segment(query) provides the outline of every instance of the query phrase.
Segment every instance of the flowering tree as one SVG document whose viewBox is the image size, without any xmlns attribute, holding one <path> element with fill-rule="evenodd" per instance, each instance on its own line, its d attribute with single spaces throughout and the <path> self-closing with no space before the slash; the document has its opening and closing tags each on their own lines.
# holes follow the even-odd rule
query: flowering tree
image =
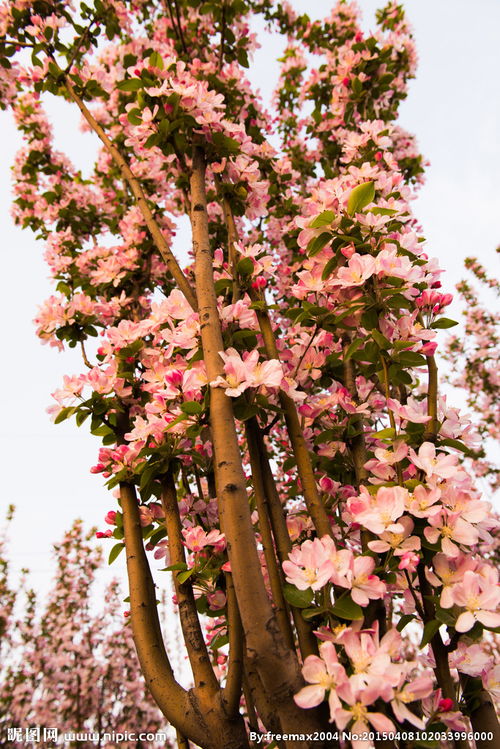
<svg viewBox="0 0 500 749">
<path fill-rule="evenodd" d="M 164 715 L 179 731 L 179 747 L 191 741 L 207 749 L 247 747 L 249 730 L 293 735 L 277 743 L 288 748 L 336 745 L 325 730 L 415 731 L 411 746 L 436 746 L 447 729 L 457 749 L 470 747 L 469 725 L 477 732 L 477 748 L 500 738 L 492 697 L 499 676 L 482 634 L 500 626 L 498 577 L 493 561 L 497 523 L 463 463 L 471 438 L 469 427 L 440 395 L 435 355 L 437 331 L 454 323 L 442 315 L 452 296 L 440 293 L 439 264 L 427 255 L 409 204 L 422 179 L 423 162 L 412 137 L 393 122 L 415 68 L 416 50 L 401 6 L 391 2 L 377 14 L 377 31 L 362 32 L 355 3 L 338 2 L 323 22 L 296 15 L 289 4 L 264 0 L 90 0 L 83 2 L 15 0 L 1 5 L 4 105 L 11 107 L 25 142 L 14 166 L 15 220 L 43 237 L 56 291 L 40 309 L 36 322 L 40 338 L 58 349 L 80 346 L 86 372 L 66 377 L 51 409 L 56 422 L 73 417 L 104 442 L 95 467 L 118 493 L 118 507 L 107 514 L 113 557 L 126 547 L 134 639 L 146 682 Z M 194 686 L 186 692 L 177 681 L 161 637 L 148 550 L 165 561 L 173 579 Z M 84 177 L 55 146 L 43 104 L 47 92 L 75 104 L 102 146 L 93 169 Z M 271 113 L 267 112 L 245 73 L 257 43 L 251 23 L 258 16 L 288 39 Z M 182 270 L 172 250 L 178 220 L 189 215 L 192 233 L 192 262 Z M 103 337 L 94 355 L 86 342 L 99 334 Z M 369 740 L 352 739 L 354 749 L 371 745 Z M 409 746 L 389 737 L 383 745 Z"/>
<path fill-rule="evenodd" d="M 96 572 L 102 565 L 102 552 L 89 544 L 92 534 L 85 536 L 81 522 L 77 521 L 59 544 L 55 545 L 57 569 L 54 586 L 47 596 L 47 605 L 41 611 L 34 591 L 26 590 L 23 619 L 18 619 L 15 612 L 15 604 L 20 595 L 9 586 L 8 564 L 3 542 L 0 547 L 2 574 L 0 580 L 0 597 L 2 629 L 2 662 L 0 672 L 0 734 L 5 741 L 9 738 L 9 730 L 38 726 L 40 730 L 58 728 L 59 734 L 75 735 L 73 746 L 89 747 L 102 744 L 90 739 L 75 739 L 83 733 L 101 737 L 107 732 L 157 733 L 165 730 L 164 718 L 149 696 L 136 658 L 130 628 L 123 625 L 122 604 L 117 581 L 112 582 L 106 589 L 104 610 L 92 611 L 90 595 Z M 165 742 L 141 741 L 122 741 L 125 747 L 150 746 L 165 746 Z M 25 741 L 12 738 L 8 746 L 25 746 Z"/>
<path fill-rule="evenodd" d="M 478 476 L 486 477 L 493 489 L 498 489 L 500 485 L 500 471 L 487 456 L 488 440 L 498 442 L 500 438 L 499 426 L 500 422 L 499 406 L 500 376 L 500 314 L 494 309 L 488 309 L 475 288 L 466 279 L 456 286 L 464 306 L 465 325 L 464 330 L 465 335 L 459 336 L 452 335 L 446 343 L 445 357 L 451 365 L 451 373 L 448 379 L 455 386 L 466 390 L 467 396 L 467 404 L 476 417 L 476 428 L 482 442 L 474 446 L 474 468 Z M 490 277 L 476 258 L 467 258 L 465 262 L 466 267 L 485 290 L 490 289 L 496 296 L 500 295 L 500 283 L 495 279 Z"/>
</svg>

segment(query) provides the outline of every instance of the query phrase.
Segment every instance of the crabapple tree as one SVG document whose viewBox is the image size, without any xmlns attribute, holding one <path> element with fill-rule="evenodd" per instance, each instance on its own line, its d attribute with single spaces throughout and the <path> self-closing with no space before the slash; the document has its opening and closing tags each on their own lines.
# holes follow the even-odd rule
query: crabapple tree
<svg viewBox="0 0 500 749">
<path fill-rule="evenodd" d="M 290 3 L 267 0 L 15 0 L 0 4 L 2 103 L 11 109 L 25 142 L 14 163 L 14 219 L 42 239 L 56 289 L 35 318 L 39 337 L 54 348 L 80 347 L 84 372 L 66 376 L 50 409 L 56 422 L 73 417 L 103 441 L 94 472 L 103 476 L 118 501 L 106 516 L 115 542 L 111 557 L 126 549 L 134 640 L 146 681 L 160 709 L 177 730 L 179 746 L 237 749 L 249 746 L 250 730 L 285 735 L 276 745 L 290 749 L 336 745 L 335 730 L 386 732 L 383 746 L 438 746 L 444 731 L 456 749 L 469 747 L 471 726 L 479 749 L 500 738 L 493 700 L 497 671 L 483 634 L 500 626 L 498 575 L 494 563 L 497 522 L 475 485 L 468 455 L 475 436 L 469 421 L 448 405 L 440 390 L 436 357 L 439 331 L 454 324 L 443 314 L 452 296 L 441 291 L 439 262 L 429 255 L 410 206 L 426 166 L 413 137 L 395 122 L 416 65 L 415 45 L 402 6 L 391 2 L 378 12 L 373 32 L 363 32 L 355 2 L 337 2 L 322 22 L 295 13 Z M 152 558 L 165 559 L 162 575 L 171 574 L 194 684 L 189 691 L 180 686 L 165 649 L 158 621 Z M 43 104 L 54 95 L 80 109 L 83 127 L 100 139 L 99 156 L 84 176 L 56 146 Z M 286 39 L 272 105 L 265 107 L 247 73 L 257 44 L 256 21 Z M 173 252 L 175 232 L 186 215 L 191 227 L 190 257 L 183 263 Z M 403 729 L 414 733 L 409 744 L 390 737 Z M 371 745 L 353 738 L 353 749 Z"/>
</svg>

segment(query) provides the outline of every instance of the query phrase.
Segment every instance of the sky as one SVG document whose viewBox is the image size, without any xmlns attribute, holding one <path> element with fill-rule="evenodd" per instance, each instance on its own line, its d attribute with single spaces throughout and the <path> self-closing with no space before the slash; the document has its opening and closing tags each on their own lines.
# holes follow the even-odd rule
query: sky
<svg viewBox="0 0 500 749">
<path fill-rule="evenodd" d="M 32 322 L 37 307 L 53 290 L 42 256 L 43 247 L 30 232 L 15 228 L 10 218 L 10 168 L 20 141 L 9 115 L 0 111 L 1 154 L 0 198 L 2 290 L 0 297 L 2 328 L 1 407 L 0 440 L 4 466 L 0 508 L 0 527 L 8 504 L 16 504 L 17 510 L 11 529 L 10 557 L 15 571 L 28 566 L 35 589 L 46 592 L 52 575 L 50 548 L 78 516 L 104 530 L 103 516 L 116 502 L 103 486 L 101 477 L 89 474 L 89 467 L 96 462 L 99 441 L 72 421 L 53 426 L 45 410 L 51 402 L 50 393 L 58 387 L 64 375 L 83 371 L 79 356 L 73 349 L 61 354 L 38 342 Z M 420 66 L 402 108 L 399 123 L 417 136 L 422 153 L 431 162 L 425 184 L 413 207 L 428 240 L 427 253 L 437 257 L 446 271 L 442 278 L 447 292 L 463 277 L 463 258 L 474 254 L 495 274 L 499 271 L 495 248 L 500 242 L 500 140 L 498 133 L 500 122 L 499 76 L 500 64 L 500 3 L 496 0 L 408 0 L 404 5 L 415 32 Z M 79 114 L 71 105 L 51 100 L 48 107 L 53 118 L 56 144 L 85 172 L 96 151 L 94 136 L 79 132 Z M 267 101 L 279 74 L 274 61 L 281 54 L 284 41 L 265 35 L 250 74 Z M 292 0 L 293 7 L 316 18 L 326 14 L 331 6 L 330 0 Z M 374 11 L 382 2 L 360 0 L 365 29 L 374 26 Z M 123 554 L 104 576 L 124 575 Z M 188 237 L 181 231 L 177 248 L 182 256 L 187 252 Z M 106 554 L 114 543 L 102 544 Z"/>
</svg>

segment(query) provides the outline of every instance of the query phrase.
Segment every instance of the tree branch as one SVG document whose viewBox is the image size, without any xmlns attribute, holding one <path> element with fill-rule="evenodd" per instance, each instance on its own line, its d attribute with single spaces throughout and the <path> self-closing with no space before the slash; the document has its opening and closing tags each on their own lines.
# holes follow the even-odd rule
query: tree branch
<svg viewBox="0 0 500 749">
<path fill-rule="evenodd" d="M 68 75 L 64 75 L 64 83 L 70 97 L 76 103 L 85 119 L 92 129 L 96 133 L 115 162 L 136 200 L 156 247 L 166 264 L 169 271 L 180 289 L 193 309 L 197 311 L 197 301 L 194 292 L 167 243 L 149 207 L 145 194 L 139 181 L 134 175 L 125 159 L 96 120 L 76 91 Z"/>
<path fill-rule="evenodd" d="M 202 690 L 213 692 L 219 691 L 219 683 L 215 676 L 208 653 L 199 620 L 191 583 L 188 581 L 183 584 L 179 583 L 176 571 L 173 575 L 175 589 L 178 602 L 180 620 L 186 646 L 195 682 L 195 686 Z M 170 558 L 170 564 L 185 563 L 185 558 L 176 488 L 172 473 L 168 472 L 162 482 L 162 492 L 161 499 L 164 512 Z"/>
<path fill-rule="evenodd" d="M 243 630 L 233 583 L 231 574 L 226 572 L 227 614 L 229 645 L 229 653 L 226 683 L 223 692 L 222 698 L 227 714 L 231 716 L 239 712 L 239 708 L 242 689 L 243 665 Z"/>
<path fill-rule="evenodd" d="M 287 429 L 294 455 L 296 459 L 298 472 L 301 482 L 304 499 L 315 528 L 320 537 L 327 535 L 332 536 L 332 530 L 328 516 L 318 491 L 312 465 L 311 459 L 299 420 L 297 410 L 294 402 L 285 392 L 280 391 L 279 396 L 280 404 L 284 411 Z M 273 330 L 267 310 L 257 309 L 256 312 L 267 355 L 271 359 L 280 359 Z"/>
<path fill-rule="evenodd" d="M 155 589 L 144 547 L 136 494 L 134 486 L 127 483 L 120 483 L 120 496 L 123 513 L 124 536 L 130 592 L 131 623 L 138 656 L 147 685 L 152 695 L 167 719 L 184 734 L 192 736 L 196 742 L 203 740 L 202 732 L 196 731 L 196 717 L 192 711 L 187 692 L 176 681 L 166 652 L 158 616 Z"/>
<path fill-rule="evenodd" d="M 268 572 L 271 591 L 275 605 L 277 619 L 286 642 L 291 649 L 295 647 L 294 640 L 282 587 L 284 582 L 282 571 L 278 566 L 275 554 L 274 541 L 271 530 L 266 496 L 264 490 L 259 452 L 254 433 L 247 420 L 245 424 L 245 431 L 250 459 L 253 483 L 253 487 L 257 510 L 259 517 L 259 526 L 262 544 Z"/>
<path fill-rule="evenodd" d="M 424 434 L 424 439 L 433 442 L 436 440 L 438 430 L 437 411 L 438 387 L 438 370 L 434 356 L 427 356 L 428 380 L 427 413 L 431 418 L 426 427 Z"/>
</svg>

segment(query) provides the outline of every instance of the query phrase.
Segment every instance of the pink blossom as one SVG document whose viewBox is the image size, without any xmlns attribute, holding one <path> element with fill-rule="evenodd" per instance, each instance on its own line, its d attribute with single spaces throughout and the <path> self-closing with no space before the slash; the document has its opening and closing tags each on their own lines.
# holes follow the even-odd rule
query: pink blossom
<svg viewBox="0 0 500 749">
<path fill-rule="evenodd" d="M 368 689 L 354 690 L 344 685 L 342 689 L 342 700 L 348 704 L 348 708 L 340 708 L 335 710 L 334 717 L 335 722 L 339 729 L 344 730 L 351 722 L 350 731 L 359 738 L 351 738 L 352 749 L 367 749 L 373 745 L 369 739 L 364 740 L 361 736 L 370 732 L 370 724 L 375 731 L 388 733 L 396 731 L 393 722 L 380 712 L 370 712 L 367 707 L 375 702 L 378 696 L 377 691 L 372 688 Z"/>
<path fill-rule="evenodd" d="M 442 495 L 440 489 L 428 489 L 422 484 L 418 484 L 413 491 L 409 493 L 406 508 L 412 515 L 418 518 L 428 518 L 440 512 L 442 508 L 440 504 L 436 504 Z"/>
<path fill-rule="evenodd" d="M 242 359 L 239 353 L 234 348 L 230 348 L 225 352 L 219 352 L 224 362 L 225 377 L 220 376 L 211 382 L 212 387 L 224 387 L 228 396 L 236 397 L 249 387 L 279 387 L 283 379 L 283 370 L 281 364 L 278 360 L 273 359 L 262 362 L 258 362 L 259 356 L 258 351 L 253 351 Z"/>
<path fill-rule="evenodd" d="M 482 676 L 482 680 L 484 688 L 494 697 L 499 700 L 500 696 L 500 663 L 488 671 Z"/>
<path fill-rule="evenodd" d="M 330 581 L 335 585 L 347 588 L 351 587 L 353 557 L 352 551 L 345 549 L 338 550 L 332 538 L 328 536 L 324 536 L 321 540 L 322 545 L 326 552 L 331 566 L 331 572 Z"/>
<path fill-rule="evenodd" d="M 473 677 L 479 677 L 493 665 L 493 659 L 492 655 L 486 653 L 484 648 L 479 644 L 466 645 L 468 644 L 462 640 L 458 644 L 457 649 L 449 655 L 450 666 L 457 669 L 460 672 Z"/>
<path fill-rule="evenodd" d="M 402 642 L 399 634 L 387 633 L 379 644 L 378 639 L 378 630 L 355 632 L 351 626 L 345 632 L 342 637 L 342 644 L 351 663 L 354 672 L 350 679 L 350 685 L 355 690 L 363 689 L 369 687 L 377 690 L 376 698 L 380 696 L 387 701 L 392 695 L 392 687 L 399 683 L 401 671 L 399 667 L 391 663 L 390 649 L 395 637 L 397 642 Z"/>
<path fill-rule="evenodd" d="M 225 535 L 214 529 L 207 533 L 201 526 L 196 526 L 192 528 L 182 530 L 185 545 L 193 552 L 199 552 L 207 546 L 214 546 L 218 552 L 225 548 Z"/>
<path fill-rule="evenodd" d="M 379 539 L 368 543 L 369 549 L 379 554 L 392 550 L 395 556 L 401 556 L 410 551 L 415 551 L 420 549 L 421 543 L 419 537 L 410 535 L 414 527 L 414 522 L 407 516 L 402 516 L 398 522 L 403 528 L 402 532 L 396 533 L 387 530 L 381 534 Z"/>
<path fill-rule="evenodd" d="M 458 556 L 460 550 L 457 544 L 461 544 L 471 546 L 477 543 L 479 536 L 477 529 L 461 517 L 459 513 L 451 513 L 443 509 L 440 513 L 435 514 L 428 518 L 429 526 L 423 529 L 425 537 L 429 543 L 435 544 L 441 539 L 441 549 L 447 556 L 452 557 Z"/>
<path fill-rule="evenodd" d="M 498 574 L 495 569 L 493 579 L 487 581 L 480 575 L 470 570 L 464 573 L 463 581 L 454 586 L 452 593 L 454 603 L 461 607 L 465 607 L 466 611 L 460 614 L 455 625 L 456 632 L 465 632 L 471 629 L 477 621 L 488 627 L 500 627 L 500 613 L 493 612 L 500 603 L 500 587 L 498 583 Z"/>
<path fill-rule="evenodd" d="M 391 398 L 387 398 L 387 407 L 402 420 L 414 423 L 425 423 L 429 421 L 431 417 L 426 414 L 424 414 L 417 408 L 408 404 L 403 406 L 398 400 Z"/>
<path fill-rule="evenodd" d="M 418 677 L 409 683 L 404 683 L 404 676 L 402 686 L 396 688 L 391 703 L 395 716 L 400 723 L 407 721 L 421 730 L 425 730 L 425 725 L 424 721 L 409 710 L 407 704 L 417 701 L 429 696 L 432 692 L 433 688 L 433 680 L 428 676 L 423 675 Z"/>
<path fill-rule="evenodd" d="M 457 473 L 456 463 L 458 458 L 454 455 L 440 453 L 436 453 L 436 448 L 434 444 L 430 442 L 425 442 L 419 448 L 418 455 L 411 447 L 409 452 L 412 462 L 419 468 L 425 472 L 428 478 L 435 477 L 446 479 L 451 477 Z"/>
<path fill-rule="evenodd" d="M 376 448 L 374 451 L 375 458 L 380 462 L 389 465 L 393 465 L 406 457 L 408 453 L 408 447 L 404 440 L 398 440 L 394 442 L 392 450 L 385 448 Z"/>
<path fill-rule="evenodd" d="M 300 590 L 305 590 L 310 587 L 313 590 L 318 590 L 324 586 L 328 581 L 332 573 L 332 566 L 328 551 L 322 543 L 320 539 L 315 538 L 314 540 L 307 540 L 298 548 L 293 549 L 289 555 L 289 558 L 283 564 L 283 569 L 285 573 L 287 582 L 293 584 Z"/>
<path fill-rule="evenodd" d="M 320 644 L 319 648 L 320 656 L 312 655 L 306 657 L 302 670 L 303 677 L 310 686 L 303 687 L 294 697 L 296 704 L 305 709 L 314 707 L 322 703 L 327 693 L 331 714 L 342 706 L 336 691 L 340 686 L 346 683 L 347 677 L 344 667 L 339 664 L 334 644 L 330 640 Z"/>
<path fill-rule="evenodd" d="M 422 700 L 422 704 L 425 714 L 430 716 L 437 717 L 452 731 L 467 731 L 468 727 L 461 714 L 457 711 L 452 710 L 453 704 L 452 700 L 448 698 L 442 699 L 441 689 L 437 689 L 433 694 Z"/>
<path fill-rule="evenodd" d="M 404 513 L 407 490 L 401 487 L 381 487 L 373 497 L 364 492 L 362 503 L 360 503 L 360 498 L 351 498 L 348 502 L 348 508 L 356 522 L 362 525 L 373 533 L 379 535 L 385 531 L 396 533 L 404 533 L 404 526 L 396 522 Z"/>
<path fill-rule="evenodd" d="M 437 553 L 433 559 L 433 571 L 426 569 L 426 576 L 430 583 L 435 587 L 443 586 L 441 591 L 440 604 L 443 608 L 451 608 L 453 605 L 453 596 L 452 592 L 453 586 L 462 580 L 466 571 L 475 570 L 477 567 L 477 562 L 467 555 L 460 553 L 454 558 L 449 557 L 443 553 Z"/>
<path fill-rule="evenodd" d="M 220 355 L 224 362 L 224 367 L 225 377 L 219 376 L 215 380 L 210 383 L 212 387 L 224 387 L 227 395 L 233 397 L 237 397 L 250 386 L 250 382 L 248 378 L 249 372 L 249 368 L 241 358 L 240 354 L 234 348 L 230 348 L 225 352 L 220 352 Z"/>
<path fill-rule="evenodd" d="M 361 285 L 370 277 L 375 273 L 376 267 L 374 258 L 370 255 L 361 255 L 354 253 L 349 260 L 347 266 L 340 267 L 337 273 L 337 277 L 331 281 L 332 284 L 340 286 L 344 288 Z"/>
<path fill-rule="evenodd" d="M 368 605 L 369 600 L 382 598 L 386 591 L 385 583 L 382 582 L 378 576 L 371 574 L 375 566 L 375 562 L 374 557 L 362 556 L 354 558 L 352 574 L 352 583 L 351 596 L 354 602 L 362 606 Z"/>
</svg>

